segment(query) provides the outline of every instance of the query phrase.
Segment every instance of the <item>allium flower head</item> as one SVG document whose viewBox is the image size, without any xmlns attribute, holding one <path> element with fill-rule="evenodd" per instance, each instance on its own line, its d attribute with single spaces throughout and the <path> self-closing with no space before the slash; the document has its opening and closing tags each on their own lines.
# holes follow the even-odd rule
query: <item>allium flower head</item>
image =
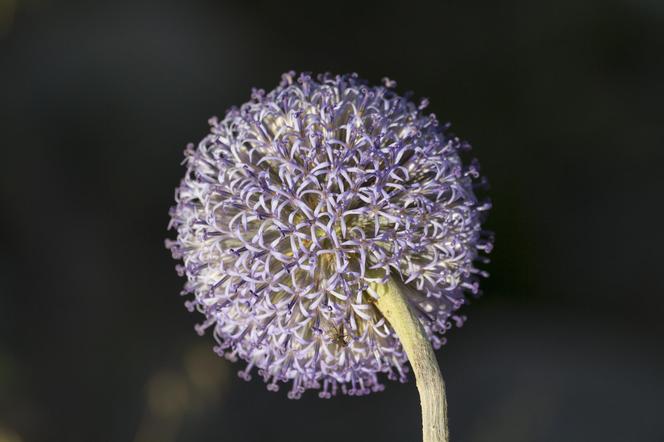
<svg viewBox="0 0 664 442">
<path fill-rule="evenodd" d="M 477 201 L 473 189 L 479 175 L 475 162 L 464 167 L 458 153 L 470 146 L 447 133 L 433 114 L 425 115 L 426 99 L 418 105 L 394 92 L 394 82 L 384 79 L 384 86 L 371 86 L 354 75 L 311 75 L 286 73 L 274 91 L 253 90 L 250 101 L 229 111 L 221 121 L 211 118 L 211 132 L 197 146 L 189 145 L 185 152 L 186 174 L 176 192 L 176 205 L 171 210 L 171 227 L 177 229 L 177 240 L 166 242 L 174 257 L 183 261 L 177 271 L 188 278 L 183 293 L 195 295 L 186 307 L 204 314 L 205 320 L 195 328 L 201 334 L 210 327 L 217 344 L 214 351 L 232 360 L 242 359 L 249 363 L 239 376 L 248 380 L 254 366 L 273 392 L 280 382 L 291 382 L 289 397 L 298 398 L 305 389 L 320 389 L 319 396 L 327 398 L 339 392 L 358 396 L 383 389 L 377 375 L 384 372 L 389 378 L 405 380 L 407 358 L 395 333 L 373 304 L 378 295 L 371 285 L 393 278 L 408 288 L 407 297 L 435 348 L 443 344 L 441 334 L 463 318 L 454 312 L 465 302 L 464 292 L 478 292 L 477 276 L 484 274 L 473 265 L 481 251 L 489 251 L 492 242 L 481 229 L 481 214 L 490 204 Z"/>
</svg>

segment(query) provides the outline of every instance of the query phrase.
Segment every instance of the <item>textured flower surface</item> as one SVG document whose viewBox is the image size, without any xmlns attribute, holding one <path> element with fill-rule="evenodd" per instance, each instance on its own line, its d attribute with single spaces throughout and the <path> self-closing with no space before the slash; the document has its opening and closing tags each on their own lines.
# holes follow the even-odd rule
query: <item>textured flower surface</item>
<svg viewBox="0 0 664 442">
<path fill-rule="evenodd" d="M 274 91 L 253 90 L 250 102 L 227 112 L 224 120 L 210 119 L 211 131 L 197 146 L 189 145 L 185 152 L 187 172 L 176 192 L 176 204 L 171 210 L 171 227 L 177 229 L 177 240 L 165 242 L 175 258 L 183 260 L 177 271 L 188 278 L 183 293 L 195 295 L 185 305 L 204 314 L 205 320 L 195 328 L 201 334 L 210 327 L 217 344 L 214 351 L 232 360 L 241 358 L 249 364 L 239 375 L 248 380 L 254 366 L 273 392 L 281 382 L 291 382 L 289 398 L 297 398 L 307 389 L 319 389 L 319 396 L 327 398 L 339 392 L 356 396 L 383 389 L 377 375 L 384 373 L 391 379 L 405 380 L 407 358 L 394 331 L 373 304 L 378 295 L 371 285 L 393 278 L 409 288 L 405 293 L 435 348 L 443 344 L 442 333 L 463 319 L 454 312 L 465 302 L 465 292 L 477 293 L 479 271 L 474 264 L 491 246 L 489 235 L 481 230 L 481 214 L 490 206 L 475 199 L 474 187 L 481 182 L 475 162 L 463 166 L 459 153 L 470 146 L 447 133 L 433 114 L 425 115 L 426 99 L 418 105 L 394 92 L 394 82 L 384 79 L 384 86 L 371 86 L 353 74 L 344 76 L 296 74 L 289 72 Z"/>
</svg>

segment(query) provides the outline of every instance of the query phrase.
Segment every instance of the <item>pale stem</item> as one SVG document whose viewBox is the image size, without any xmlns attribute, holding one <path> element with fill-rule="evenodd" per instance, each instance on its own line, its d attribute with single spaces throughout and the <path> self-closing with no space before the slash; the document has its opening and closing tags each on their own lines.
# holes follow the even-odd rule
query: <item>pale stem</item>
<svg viewBox="0 0 664 442">
<path fill-rule="evenodd" d="M 386 284 L 372 284 L 379 297 L 375 305 L 394 329 L 406 353 L 414 372 L 419 393 L 422 412 L 423 442 L 449 442 L 447 419 L 447 408 L 444 382 L 431 344 L 421 323 L 408 305 L 404 292 L 410 289 L 391 278 Z"/>
</svg>

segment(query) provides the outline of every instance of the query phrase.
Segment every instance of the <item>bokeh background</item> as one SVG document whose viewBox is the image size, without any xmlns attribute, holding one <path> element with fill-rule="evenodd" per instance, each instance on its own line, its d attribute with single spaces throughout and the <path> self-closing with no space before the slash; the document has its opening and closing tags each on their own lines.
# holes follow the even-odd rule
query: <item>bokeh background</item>
<svg viewBox="0 0 664 442">
<path fill-rule="evenodd" d="M 291 441 L 418 441 L 420 410 L 414 383 L 389 383 L 385 392 L 361 398 L 338 397 L 325 402 L 310 393 L 297 402 L 267 391 L 259 379 L 246 383 L 235 376 L 240 366 L 213 356 L 211 337 L 198 338 L 192 327 L 200 319 L 184 309 L 173 261 L 163 245 L 173 191 L 184 171 L 180 165 L 185 144 L 207 134 L 207 119 L 247 100 L 251 87 L 273 88 L 284 70 L 355 72 L 376 83 L 385 75 L 398 81 L 399 89 L 430 98 L 431 110 L 471 143 L 491 183 L 492 211 L 487 225 L 498 235 L 483 296 L 466 308 L 467 325 L 450 333 L 448 345 L 437 354 L 448 385 L 451 430 L 455 442 L 536 441 L 664 441 L 664 389 L 662 240 L 664 175 L 664 88 L 664 2 L 653 0 L 390 2 L 242 2 L 151 0 L 82 1 L 0 0 L 0 442 L 65 441 L 196 442 Z"/>
</svg>

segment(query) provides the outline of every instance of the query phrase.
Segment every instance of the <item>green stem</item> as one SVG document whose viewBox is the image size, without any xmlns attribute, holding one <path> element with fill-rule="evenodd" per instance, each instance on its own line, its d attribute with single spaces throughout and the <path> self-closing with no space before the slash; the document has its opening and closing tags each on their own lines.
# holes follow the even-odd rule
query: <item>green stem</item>
<svg viewBox="0 0 664 442">
<path fill-rule="evenodd" d="M 421 323 L 409 307 L 404 292 L 410 289 L 391 278 L 386 284 L 374 284 L 373 287 L 380 297 L 375 304 L 379 310 L 394 329 L 402 344 L 413 369 L 420 398 L 422 413 L 423 442 L 449 442 L 449 437 L 447 419 L 447 407 L 444 382 L 437 361 L 435 354 Z"/>
</svg>

